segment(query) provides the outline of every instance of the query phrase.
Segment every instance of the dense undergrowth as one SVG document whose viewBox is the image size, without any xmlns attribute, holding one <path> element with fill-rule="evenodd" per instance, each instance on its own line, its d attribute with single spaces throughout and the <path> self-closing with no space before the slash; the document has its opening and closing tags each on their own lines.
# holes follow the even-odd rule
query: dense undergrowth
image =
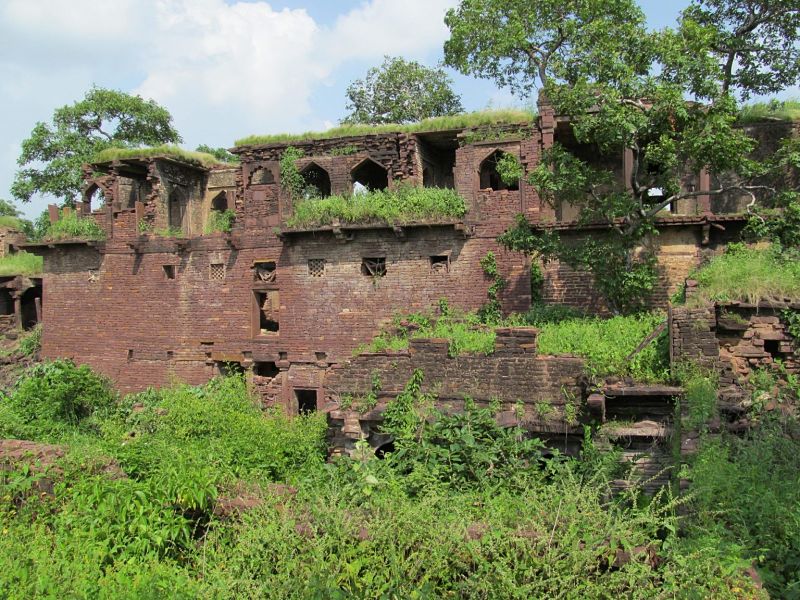
<svg viewBox="0 0 800 600">
<path fill-rule="evenodd" d="M 459 194 L 452 189 L 440 188 L 425 188 L 410 186 L 401 186 L 395 190 L 377 190 L 346 196 L 337 195 L 324 198 L 311 198 L 298 202 L 294 207 L 293 214 L 287 220 L 288 227 L 319 226 L 329 225 L 336 221 L 347 223 L 367 223 L 376 221 L 391 224 L 406 222 L 462 218 L 466 211 L 466 204 Z"/>
<path fill-rule="evenodd" d="M 406 349 L 411 338 L 443 338 L 449 340 L 449 355 L 456 356 L 466 353 L 493 354 L 496 336 L 495 327 L 522 326 L 538 327 L 537 352 L 547 355 L 572 354 L 585 358 L 588 374 L 598 377 L 613 376 L 629 376 L 644 382 L 665 381 L 668 377 L 668 359 L 665 333 L 661 335 L 629 360 L 628 356 L 667 318 L 662 312 L 654 312 L 608 318 L 584 316 L 569 310 L 551 310 L 543 306 L 536 306 L 526 314 L 515 314 L 486 325 L 476 313 L 462 313 L 446 308 L 446 303 L 439 303 L 445 307 L 444 314 L 420 313 L 397 315 L 391 329 L 378 335 L 370 344 L 357 350 L 373 352 Z"/>
<path fill-rule="evenodd" d="M 66 213 L 62 210 L 61 214 L 58 220 L 51 223 L 43 234 L 41 239 L 45 241 L 56 241 L 70 239 L 101 240 L 105 239 L 106 235 L 104 230 L 98 224 L 96 220 L 90 217 L 84 217 L 73 211 Z"/>
<path fill-rule="evenodd" d="M 765 518 L 773 504 L 796 523 L 797 498 L 787 481 L 769 481 L 743 444 L 767 455 L 778 472 L 789 474 L 800 456 L 793 439 L 776 430 L 740 442 L 720 441 L 701 455 L 694 477 L 699 490 L 691 505 L 698 516 L 681 521 L 667 490 L 649 501 L 633 490 L 615 498 L 608 487 L 617 462 L 587 448 L 585 462 L 543 457 L 543 445 L 517 430 L 497 427 L 492 410 L 467 403 L 463 414 L 448 416 L 435 413 L 431 398 L 420 393 L 421 374 L 416 373 L 401 396 L 387 409 L 386 430 L 395 437 L 396 451 L 381 461 L 362 445 L 354 457 L 325 463 L 325 421 L 319 414 L 292 419 L 256 409 L 241 378 L 218 379 L 201 388 L 181 385 L 118 399 L 103 379 L 66 361 L 37 366 L 0 404 L 0 430 L 5 437 L 17 435 L 66 445 L 70 449 L 57 474 L 20 469 L 3 472 L 0 482 L 0 596 L 11 598 L 54 597 L 139 598 L 462 598 L 760 597 L 744 570 L 755 559 L 774 592 L 790 590 L 789 561 L 781 572 L 776 561 L 792 559 L 794 525 L 779 526 Z M 214 515 L 224 496 L 245 491 L 257 495 L 263 503 L 236 518 Z M 106 457 L 115 458 L 129 477 L 116 479 L 103 472 Z M 42 474 L 56 481 L 52 496 L 36 488 Z M 271 486 L 275 481 L 294 485 L 296 490 Z M 728 473 L 741 485 L 728 484 Z M 763 505 L 745 500 L 771 500 Z"/>
</svg>

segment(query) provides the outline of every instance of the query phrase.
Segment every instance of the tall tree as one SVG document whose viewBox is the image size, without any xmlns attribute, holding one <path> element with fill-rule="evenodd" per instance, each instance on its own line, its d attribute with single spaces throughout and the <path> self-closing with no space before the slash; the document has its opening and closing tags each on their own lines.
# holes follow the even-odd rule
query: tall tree
<svg viewBox="0 0 800 600">
<path fill-rule="evenodd" d="M 737 191 L 755 197 L 767 190 L 751 183 L 754 177 L 764 174 L 769 165 L 749 159 L 756 143 L 736 126 L 739 98 L 780 90 L 798 79 L 798 20 L 800 0 L 696 0 L 679 15 L 677 27 L 648 32 L 642 12 L 633 0 L 464 0 L 445 17 L 452 35 L 445 45 L 445 62 L 463 72 L 490 79 L 523 95 L 538 87 L 560 115 L 569 116 L 576 141 L 593 149 L 592 155 L 618 156 L 626 148 L 633 159 L 628 181 L 614 181 L 608 170 L 556 143 L 527 177 L 544 200 L 554 204 L 565 201 L 579 208 L 581 222 L 607 222 L 610 233 L 567 245 L 558 232 L 532 226 L 523 219 L 500 239 L 511 248 L 539 254 L 546 260 L 556 258 L 592 272 L 611 307 L 619 311 L 635 309 L 655 282 L 654 261 L 639 250 L 643 238 L 653 231 L 654 218 L 663 208 L 681 199 Z M 729 185 L 694 190 L 680 184 L 685 174 L 704 170 L 735 176 Z"/>
<path fill-rule="evenodd" d="M 11 188 L 12 196 L 24 202 L 29 201 L 34 194 L 48 194 L 70 203 L 79 197 L 82 185 L 81 165 L 91 160 L 96 153 L 108 147 L 131 147 L 181 142 L 181 138 L 172 125 L 172 118 L 167 110 L 153 101 L 114 90 L 93 87 L 82 100 L 55 110 L 51 123 L 37 122 L 27 140 L 23 141 L 21 154 L 18 160 L 19 169 Z"/>
<path fill-rule="evenodd" d="M 351 113 L 341 122 L 346 123 L 367 123 L 372 124 L 413 122 L 428 118 L 456 114 L 463 111 L 460 98 L 452 89 L 452 80 L 443 69 L 426 67 L 415 61 L 407 61 L 402 58 L 385 56 L 382 66 L 369 69 L 365 78 L 353 81 L 347 89 L 348 109 Z"/>
</svg>

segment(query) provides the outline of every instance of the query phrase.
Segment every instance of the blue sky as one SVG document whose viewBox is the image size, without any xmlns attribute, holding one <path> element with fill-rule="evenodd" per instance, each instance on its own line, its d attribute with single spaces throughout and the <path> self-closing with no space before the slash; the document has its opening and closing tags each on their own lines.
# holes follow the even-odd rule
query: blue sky
<svg viewBox="0 0 800 600">
<path fill-rule="evenodd" d="M 235 139 L 254 133 L 319 130 L 330 127 L 345 115 L 345 90 L 348 84 L 382 61 L 383 55 L 401 55 L 433 66 L 440 61 L 447 30 L 442 21 L 446 10 L 458 3 L 453 0 L 168 0 L 1 0 L 0 11 L 0 125 L 0 196 L 8 199 L 21 143 L 37 121 L 48 121 L 55 108 L 78 100 L 92 84 L 140 94 L 154 99 L 169 109 L 188 149 L 204 143 L 214 146 L 231 146 Z M 451 73 L 467 110 L 524 105 L 523 101 L 487 82 Z M 653 28 L 673 24 L 678 12 L 688 1 L 639 0 Z M 22 208 L 28 216 L 38 215 L 49 201 L 39 197 Z"/>
</svg>

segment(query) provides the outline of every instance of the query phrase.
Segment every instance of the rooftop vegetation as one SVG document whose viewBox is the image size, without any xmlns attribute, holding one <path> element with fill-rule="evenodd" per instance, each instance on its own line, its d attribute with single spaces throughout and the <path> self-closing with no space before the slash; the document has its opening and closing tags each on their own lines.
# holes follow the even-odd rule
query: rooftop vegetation
<svg viewBox="0 0 800 600">
<path fill-rule="evenodd" d="M 518 109 L 506 109 L 504 110 L 490 110 L 426 119 L 415 123 L 405 124 L 383 124 L 379 125 L 361 124 L 347 124 L 338 126 L 323 132 L 306 132 L 298 134 L 289 134 L 253 135 L 235 141 L 235 146 L 255 145 L 277 143 L 288 143 L 308 140 L 337 138 L 382 133 L 409 133 L 442 131 L 503 124 L 531 123 L 535 118 L 535 112 Z"/>
<path fill-rule="evenodd" d="M 782 250 L 779 245 L 774 244 L 766 248 L 749 248 L 742 244 L 730 244 L 723 255 L 717 256 L 692 276 L 698 283 L 698 290 L 688 301 L 693 304 L 700 304 L 710 301 L 723 302 L 736 301 L 754 303 L 761 301 L 783 301 L 788 298 L 795 300 L 800 299 L 800 256 L 796 250 Z"/>
<path fill-rule="evenodd" d="M 212 154 L 186 150 L 175 145 L 167 144 L 158 146 L 134 148 L 107 148 L 94 155 L 92 162 L 99 163 L 128 159 L 138 159 L 158 157 L 166 157 L 202 167 L 208 167 L 225 164 Z"/>
<path fill-rule="evenodd" d="M 20 218 L 15 216 L 7 215 L 0 215 L 0 228 L 7 229 L 13 229 L 19 231 L 23 231 L 23 224 Z"/>
<path fill-rule="evenodd" d="M 71 239 L 96 240 L 100 240 L 105 239 L 105 232 L 92 217 L 81 217 L 77 212 L 71 211 L 67 214 L 62 210 L 59 220 L 51 223 L 42 238 L 43 241 L 55 241 Z"/>
<path fill-rule="evenodd" d="M 337 221 L 348 223 L 363 223 L 380 222 L 391 224 L 410 222 L 461 218 L 466 212 L 466 203 L 454 190 L 442 188 L 425 188 L 410 186 L 400 186 L 396 190 L 372 191 L 346 196 L 337 195 L 324 198 L 309 198 L 295 204 L 293 215 L 286 220 L 289 227 L 325 226 Z"/>
<path fill-rule="evenodd" d="M 513 314 L 501 321 L 495 326 L 534 326 L 539 329 L 538 352 L 544 355 L 572 354 L 585 358 L 588 373 L 596 377 L 615 376 L 630 376 L 642 382 L 666 381 L 668 375 L 668 358 L 666 348 L 666 337 L 662 335 L 630 360 L 626 360 L 637 346 L 665 320 L 665 315 L 659 312 L 646 313 L 608 318 L 582 316 L 574 312 L 561 310 L 551 311 L 536 307 L 527 314 Z M 380 334 L 367 346 L 358 350 L 375 352 L 406 349 L 411 338 L 443 338 L 449 340 L 449 355 L 456 356 L 466 353 L 493 354 L 496 335 L 494 327 L 486 326 L 475 313 L 460 313 L 446 310 L 444 315 L 436 317 L 431 314 L 415 313 L 395 316 L 392 330 Z"/>
<path fill-rule="evenodd" d="M 25 275 L 29 276 L 41 274 L 43 266 L 43 257 L 22 251 L 11 254 L 7 254 L 0 259 L 0 276 L 17 275 Z"/>
<path fill-rule="evenodd" d="M 766 121 L 795 121 L 800 120 L 800 100 L 794 99 L 781 100 L 773 99 L 767 102 L 758 102 L 745 105 L 740 109 L 739 116 L 739 122 L 744 124 Z"/>
</svg>

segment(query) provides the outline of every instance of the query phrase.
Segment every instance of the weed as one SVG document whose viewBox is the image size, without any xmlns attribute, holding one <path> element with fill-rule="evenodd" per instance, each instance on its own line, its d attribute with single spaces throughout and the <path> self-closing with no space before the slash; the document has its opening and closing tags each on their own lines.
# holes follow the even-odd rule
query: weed
<svg viewBox="0 0 800 600">
<path fill-rule="evenodd" d="M 216 232 L 230 232 L 233 226 L 235 219 L 235 212 L 229 209 L 224 211 L 217 211 L 213 210 L 209 213 L 204 233 L 208 234 Z"/>
<path fill-rule="evenodd" d="M 330 225 L 335 221 L 347 223 L 361 223 L 380 222 L 388 224 L 461 218 L 466 212 L 466 203 L 454 190 L 443 188 L 421 188 L 408 185 L 403 185 L 394 190 L 371 190 L 366 193 L 349 196 L 332 196 L 320 199 L 312 198 L 300 201 L 294 207 L 293 215 L 287 219 L 286 224 L 290 227 L 321 226 Z"/>
<path fill-rule="evenodd" d="M 66 215 L 63 210 L 58 220 L 50 224 L 48 229 L 42 239 L 47 240 L 82 239 L 89 240 L 101 240 L 105 239 L 105 232 L 92 217 L 82 217 L 76 211 L 71 211 Z"/>
<path fill-rule="evenodd" d="M 173 145 L 162 145 L 153 147 L 131 148 L 108 148 L 96 154 L 92 162 L 101 163 L 117 160 L 143 158 L 154 158 L 163 157 L 175 159 L 202 167 L 208 167 L 225 163 L 210 153 L 189 151 Z"/>
<path fill-rule="evenodd" d="M 37 255 L 31 254 L 25 251 L 20 251 L 10 254 L 6 254 L 0 258 L 0 276 L 17 275 L 25 275 L 29 276 L 41 274 L 43 267 L 43 258 Z"/>
</svg>

